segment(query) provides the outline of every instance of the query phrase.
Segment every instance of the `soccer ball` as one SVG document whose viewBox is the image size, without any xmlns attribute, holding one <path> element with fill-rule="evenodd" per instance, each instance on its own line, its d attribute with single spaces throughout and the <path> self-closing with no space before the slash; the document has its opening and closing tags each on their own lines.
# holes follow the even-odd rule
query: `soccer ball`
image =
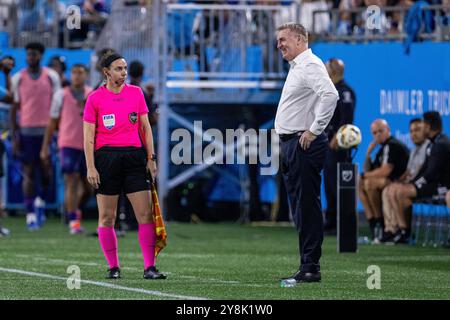
<svg viewBox="0 0 450 320">
<path fill-rule="evenodd" d="M 353 147 L 355 147 L 361 143 L 362 137 L 360 129 L 356 126 L 351 124 L 348 124 L 341 126 L 338 131 L 336 136 L 339 147 L 343 149 L 349 149 Z"/>
</svg>

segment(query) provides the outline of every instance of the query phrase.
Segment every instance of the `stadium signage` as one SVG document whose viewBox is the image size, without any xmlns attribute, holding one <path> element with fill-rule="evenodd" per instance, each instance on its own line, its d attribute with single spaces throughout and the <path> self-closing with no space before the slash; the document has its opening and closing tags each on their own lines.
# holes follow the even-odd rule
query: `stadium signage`
<svg viewBox="0 0 450 320">
<path fill-rule="evenodd" d="M 444 115 L 450 115 L 450 91 L 432 90 L 422 90 L 418 89 L 406 90 L 390 90 L 380 89 L 380 114 L 396 114 L 418 116 L 428 111 L 437 111 Z"/>
<path fill-rule="evenodd" d="M 184 128 L 179 128 L 173 131 L 171 135 L 171 141 L 178 143 L 171 149 L 171 160 L 174 165 L 189 165 L 193 164 L 197 165 L 228 164 L 246 164 L 246 160 L 250 164 L 261 164 L 260 171 L 261 175 L 272 175 L 277 173 L 279 168 L 279 138 L 274 129 L 269 130 L 265 129 L 248 129 L 244 131 L 242 128 L 225 130 L 225 139 L 223 133 L 219 129 L 211 128 L 203 131 L 202 126 L 202 121 L 194 121 L 194 130 L 192 132 Z"/>
</svg>

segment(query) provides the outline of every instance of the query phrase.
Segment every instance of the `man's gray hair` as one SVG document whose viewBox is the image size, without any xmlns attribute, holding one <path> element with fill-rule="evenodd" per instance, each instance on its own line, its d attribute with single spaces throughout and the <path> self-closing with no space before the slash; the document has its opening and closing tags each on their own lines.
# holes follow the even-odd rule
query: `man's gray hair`
<svg viewBox="0 0 450 320">
<path fill-rule="evenodd" d="M 288 29 L 293 32 L 302 37 L 304 42 L 308 42 L 308 33 L 306 29 L 302 24 L 293 22 L 289 22 L 279 26 L 277 29 L 277 31 Z"/>
</svg>

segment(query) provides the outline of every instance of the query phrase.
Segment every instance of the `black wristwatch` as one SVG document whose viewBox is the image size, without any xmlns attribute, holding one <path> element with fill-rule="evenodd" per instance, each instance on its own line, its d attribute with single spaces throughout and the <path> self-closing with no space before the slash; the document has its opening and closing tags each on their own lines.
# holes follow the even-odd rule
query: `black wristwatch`
<svg viewBox="0 0 450 320">
<path fill-rule="evenodd" d="M 157 159 L 157 158 L 156 154 L 152 154 L 152 155 L 147 157 L 148 160 L 156 161 Z"/>
</svg>

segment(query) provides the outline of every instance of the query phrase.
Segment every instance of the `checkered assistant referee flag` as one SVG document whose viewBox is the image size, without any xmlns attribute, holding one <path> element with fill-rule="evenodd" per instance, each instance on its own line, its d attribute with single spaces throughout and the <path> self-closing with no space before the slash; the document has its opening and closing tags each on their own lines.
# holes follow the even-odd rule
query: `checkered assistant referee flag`
<svg viewBox="0 0 450 320">
<path fill-rule="evenodd" d="M 153 218 L 155 223 L 156 231 L 155 257 L 157 257 L 159 253 L 167 244 L 167 235 L 165 225 L 161 214 L 161 210 L 155 185 L 151 183 L 152 212 Z"/>
</svg>

